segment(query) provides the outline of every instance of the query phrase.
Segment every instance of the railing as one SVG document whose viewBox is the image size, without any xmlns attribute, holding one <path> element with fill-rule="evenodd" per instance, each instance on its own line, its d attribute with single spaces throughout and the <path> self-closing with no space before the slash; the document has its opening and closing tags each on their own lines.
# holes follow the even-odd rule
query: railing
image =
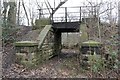
<svg viewBox="0 0 120 80">
<path fill-rule="evenodd" d="M 54 15 L 53 13 L 53 18 L 52 18 L 54 22 L 69 22 L 80 21 L 81 17 L 81 7 L 61 7 Z"/>
<path fill-rule="evenodd" d="M 97 8 L 98 7 L 92 6 L 77 6 L 75 7 L 60 7 L 52 16 L 51 21 L 56 22 L 69 22 L 82 21 L 82 18 L 87 18 L 92 16 L 90 15 L 97 15 L 97 10 L 96 12 Z M 41 16 L 45 17 L 49 17 L 50 16 L 50 12 L 49 14 L 48 9 L 44 8 L 43 10 L 42 8 L 42 12 Z M 53 9 L 49 9 L 51 12 L 52 15 L 52 10 L 55 10 Z"/>
</svg>

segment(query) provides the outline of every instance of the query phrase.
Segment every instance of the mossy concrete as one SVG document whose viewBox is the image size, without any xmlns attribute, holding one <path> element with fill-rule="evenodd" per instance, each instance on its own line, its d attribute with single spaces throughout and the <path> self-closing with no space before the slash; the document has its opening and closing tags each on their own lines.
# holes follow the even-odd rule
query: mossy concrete
<svg viewBox="0 0 120 80">
<path fill-rule="evenodd" d="M 18 47 L 27 47 L 38 46 L 38 43 L 35 41 L 18 41 L 20 42 L 15 42 L 15 46 Z"/>
<path fill-rule="evenodd" d="M 90 41 L 82 42 L 81 46 L 89 46 L 94 47 L 97 46 L 95 47 L 100 46 L 103 44 L 100 42 L 89 40 Z"/>
<path fill-rule="evenodd" d="M 43 60 L 41 59 L 43 59 L 41 55 L 40 54 L 36 55 L 36 53 L 31 53 L 31 59 L 29 59 L 30 57 L 23 53 L 16 53 L 16 63 L 19 64 L 20 64 L 29 69 L 30 68 L 36 68 L 38 64 L 39 66 L 40 62 L 41 64 Z M 39 61 L 39 62 L 38 63 L 38 61 Z"/>
<path fill-rule="evenodd" d="M 16 50 L 18 48 L 22 48 L 24 49 L 20 51 L 23 53 L 16 53 L 16 57 L 18 62 L 26 67 L 33 67 L 33 68 L 37 65 L 38 65 L 47 60 L 51 57 L 52 57 L 53 50 L 51 49 L 53 44 L 50 44 L 44 40 L 48 39 L 46 38 L 49 33 L 52 26 L 53 25 L 46 25 L 42 31 L 40 33 L 37 39 L 35 40 L 37 41 L 20 41 L 15 43 Z M 32 54 L 33 53 L 35 54 Z"/>
</svg>

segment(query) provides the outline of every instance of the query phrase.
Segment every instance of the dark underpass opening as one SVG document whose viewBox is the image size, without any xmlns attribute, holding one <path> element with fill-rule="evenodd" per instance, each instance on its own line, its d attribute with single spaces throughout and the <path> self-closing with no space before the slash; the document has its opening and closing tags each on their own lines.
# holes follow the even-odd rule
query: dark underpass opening
<svg viewBox="0 0 120 80">
<path fill-rule="evenodd" d="M 61 65 L 64 65 L 64 63 L 67 67 L 69 65 L 67 64 L 72 65 L 77 65 L 78 68 L 79 64 L 79 58 L 80 54 L 79 56 L 80 51 L 78 50 L 80 50 L 79 47 L 79 41 L 80 35 L 79 37 L 80 33 L 78 32 L 65 32 L 61 33 L 61 43 L 60 47 L 61 45 L 61 49 L 60 53 L 57 53 L 59 54 L 54 57 L 50 59 L 52 60 L 59 63 L 59 61 Z M 74 66 L 73 67 L 74 69 Z"/>
</svg>

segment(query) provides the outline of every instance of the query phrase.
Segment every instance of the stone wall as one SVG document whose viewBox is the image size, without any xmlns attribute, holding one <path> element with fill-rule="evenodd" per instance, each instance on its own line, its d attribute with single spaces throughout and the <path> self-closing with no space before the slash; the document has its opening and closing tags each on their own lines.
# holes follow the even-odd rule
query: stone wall
<svg viewBox="0 0 120 80">
<path fill-rule="evenodd" d="M 69 46 L 70 47 L 78 44 L 79 42 L 79 37 L 80 39 L 79 33 L 62 33 L 62 44 L 65 46 Z"/>
</svg>

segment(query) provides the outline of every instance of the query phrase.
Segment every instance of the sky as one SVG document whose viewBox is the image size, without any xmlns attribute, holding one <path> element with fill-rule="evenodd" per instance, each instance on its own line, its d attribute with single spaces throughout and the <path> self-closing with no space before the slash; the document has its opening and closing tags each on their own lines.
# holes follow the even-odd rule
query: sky
<svg viewBox="0 0 120 80">
<path fill-rule="evenodd" d="M 46 8 L 45 2 L 44 4 L 43 2 L 45 1 L 43 0 L 24 0 L 25 6 L 27 10 L 29 16 L 31 12 L 32 14 L 31 15 L 36 18 L 38 17 L 38 9 L 37 11 L 38 7 L 36 1 L 37 1 L 40 6 L 41 6 L 41 4 L 42 2 L 44 6 L 42 7 Z M 112 1 L 110 2 L 116 2 L 120 1 L 120 0 L 69 0 L 62 6 L 64 7 L 68 7 L 81 6 L 85 6 L 82 4 L 88 4 L 87 1 L 91 1 L 95 3 L 98 3 L 102 1 L 103 2 L 110 1 L 108 2 Z M 21 6 L 21 16 L 22 24 L 28 25 L 27 24 L 27 22 L 26 18 L 22 5 Z M 54 6 L 54 0 L 48 0 L 50 3 L 53 8 Z M 56 4 L 55 6 L 57 6 L 58 5 L 60 1 L 64 1 L 62 0 L 55 0 Z M 20 1 L 18 0 L 16 0 L 16 1 Z M 8 0 L 4 0 L 6 1 Z M 11 0 L 13 1 L 15 1 L 13 0 Z M 30 19 L 30 16 L 29 17 Z"/>
<path fill-rule="evenodd" d="M 86 5 L 89 3 L 87 1 L 90 1 L 93 2 L 97 4 L 97 3 L 104 2 L 104 3 L 108 1 L 108 2 L 117 2 L 120 1 L 120 0 L 69 0 L 62 7 L 86 6 L 84 5 L 85 3 Z M 38 10 L 37 9 L 38 9 L 37 5 L 36 5 L 37 4 L 36 1 L 38 2 L 39 5 L 41 6 L 41 3 L 43 3 L 43 8 L 46 8 L 46 5 L 45 5 L 44 0 L 24 0 L 26 7 L 29 13 L 29 10 L 28 9 L 31 9 L 31 12 L 34 12 L 34 17 L 36 17 L 37 18 L 38 16 L 37 15 L 38 15 Z M 53 8 L 54 7 L 54 0 L 48 0 Z M 55 0 L 56 4 L 55 6 L 57 6 L 59 4 L 59 2 L 64 0 Z M 59 9 L 58 12 L 63 11 Z M 116 13 L 113 13 L 113 15 L 116 15 Z M 106 6 L 105 7 L 103 6 L 104 9 L 106 8 Z M 102 12 L 102 9 L 100 10 Z M 116 11 L 117 9 L 115 11 Z M 103 16 L 101 15 L 101 16 Z M 72 10 L 73 11 L 73 10 Z M 25 15 L 24 15 L 25 16 Z M 26 19 L 25 19 L 26 20 Z M 26 21 L 25 22 L 26 22 Z M 26 24 L 26 23 L 25 24 Z"/>
<path fill-rule="evenodd" d="M 66 7 L 73 6 L 82 6 L 84 2 L 85 3 L 88 1 L 94 2 L 97 3 L 109 1 L 113 2 L 114 1 L 120 1 L 120 0 L 68 0 L 63 6 L 68 6 Z M 51 3 L 50 4 L 54 5 L 54 0 L 47 0 Z M 56 4 L 60 2 L 61 1 L 65 1 L 63 0 L 55 0 Z M 37 0 L 38 2 L 41 1 L 39 2 L 44 2 L 44 0 Z M 35 0 L 31 0 L 33 1 Z"/>
</svg>

